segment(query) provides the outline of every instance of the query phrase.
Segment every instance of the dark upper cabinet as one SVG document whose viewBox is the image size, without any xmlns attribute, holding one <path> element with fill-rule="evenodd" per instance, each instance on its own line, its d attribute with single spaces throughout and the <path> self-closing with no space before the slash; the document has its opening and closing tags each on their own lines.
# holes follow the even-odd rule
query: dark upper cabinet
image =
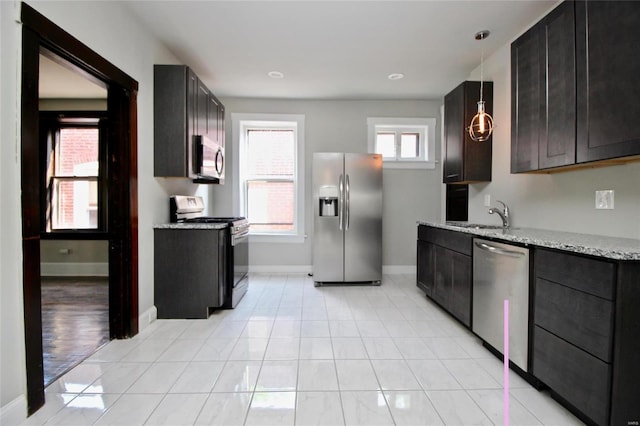
<svg viewBox="0 0 640 426">
<path fill-rule="evenodd" d="M 209 138 L 217 142 L 218 140 L 218 111 L 219 107 L 217 99 L 213 96 L 209 96 L 208 99 L 207 124 L 207 134 Z"/>
<path fill-rule="evenodd" d="M 223 147 L 225 146 L 225 135 L 224 131 L 225 111 L 224 106 L 215 95 L 211 93 L 209 99 L 209 103 L 207 127 L 207 133 L 209 138 Z"/>
<path fill-rule="evenodd" d="M 578 118 L 577 159 L 578 163 L 636 155 L 640 154 L 640 129 L 637 124 L 640 117 L 640 80 L 640 57 L 637 52 L 640 41 L 638 26 L 640 19 L 640 2 L 632 1 L 576 1 L 576 19 L 578 71 L 577 79 L 578 89 L 577 105 L 578 109 Z"/>
<path fill-rule="evenodd" d="M 477 112 L 477 105 L 480 95 L 480 82 L 470 81 L 465 81 L 445 96 L 444 115 L 445 149 L 443 172 L 443 183 L 466 183 L 491 181 L 492 151 L 492 138 L 483 142 L 476 142 L 471 139 L 468 132 L 468 128 L 472 119 Z M 493 82 L 484 82 L 483 95 L 487 112 L 492 115 L 493 95 Z"/>
<path fill-rule="evenodd" d="M 154 176 L 165 177 L 186 177 L 197 180 L 197 172 L 195 164 L 195 135 L 203 135 L 224 147 L 224 107 L 220 102 L 189 67 L 182 65 L 154 65 Z"/>
<path fill-rule="evenodd" d="M 210 97 L 208 88 L 198 78 L 197 105 L 197 130 L 196 134 L 201 135 L 209 135 L 208 129 L 209 113 L 209 109 Z"/>
<path fill-rule="evenodd" d="M 191 167 L 191 158 L 193 158 L 193 137 L 197 132 L 197 110 L 198 78 L 188 67 L 172 65 L 154 65 L 154 176 L 177 177 L 187 177 L 194 178 L 195 174 Z"/>
<path fill-rule="evenodd" d="M 592 1 L 563 2 L 532 28 L 511 44 L 512 105 L 511 173 L 533 172 L 640 154 L 640 131 L 634 124 L 640 114 L 640 106 L 635 101 L 640 92 L 637 76 L 640 71 L 640 61 L 635 53 L 635 46 L 640 40 L 634 25 L 640 20 L 640 3 L 621 1 Z"/>
<path fill-rule="evenodd" d="M 223 104 L 213 96 L 217 103 L 217 111 L 218 115 L 217 120 L 217 128 L 218 142 L 220 146 L 225 147 L 225 108 Z"/>
<path fill-rule="evenodd" d="M 539 165 L 538 154 L 540 118 L 540 90 L 542 86 L 540 80 L 540 32 L 537 26 L 528 31 L 511 45 L 511 91 L 512 95 L 511 128 L 511 173 L 537 170 Z"/>
<path fill-rule="evenodd" d="M 572 2 L 562 4 L 512 44 L 511 49 L 512 89 L 512 138 L 511 173 L 525 172 L 575 164 L 576 83 L 575 60 L 575 39 L 574 8 Z"/>
</svg>

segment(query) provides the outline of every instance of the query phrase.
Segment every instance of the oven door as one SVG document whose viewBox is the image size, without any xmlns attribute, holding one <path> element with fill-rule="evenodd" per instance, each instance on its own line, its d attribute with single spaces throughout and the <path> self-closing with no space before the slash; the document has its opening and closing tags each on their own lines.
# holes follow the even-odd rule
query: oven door
<svg viewBox="0 0 640 426">
<path fill-rule="evenodd" d="M 249 237 L 248 233 L 241 235 L 232 235 L 232 247 L 234 260 L 233 263 L 234 289 L 248 274 L 249 257 Z"/>
<path fill-rule="evenodd" d="M 247 277 L 249 261 L 249 237 L 247 231 L 246 233 L 231 235 L 230 259 L 229 266 L 231 276 L 228 281 L 229 285 L 226 305 L 227 308 L 235 308 L 247 291 L 249 282 Z"/>
</svg>

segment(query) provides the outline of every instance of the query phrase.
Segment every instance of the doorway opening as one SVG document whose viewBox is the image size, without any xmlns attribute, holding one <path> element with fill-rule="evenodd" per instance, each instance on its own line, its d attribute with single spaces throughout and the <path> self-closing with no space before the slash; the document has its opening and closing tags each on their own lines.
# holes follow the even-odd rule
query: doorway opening
<svg viewBox="0 0 640 426">
<path fill-rule="evenodd" d="M 71 262 L 41 262 L 49 259 L 43 253 L 49 243 L 62 241 L 65 247 L 56 249 L 58 254 L 67 256 L 74 252 L 72 242 L 97 243 L 103 247 L 101 260 L 87 263 L 103 264 L 103 279 L 107 284 L 108 339 L 128 338 L 138 333 L 137 164 L 137 82 L 29 6 L 21 3 L 22 32 L 21 133 L 21 158 L 23 275 L 28 413 L 32 414 L 45 403 L 45 387 L 43 332 L 47 324 L 43 320 L 43 306 L 47 304 L 48 282 L 42 276 L 57 270 L 69 271 L 70 265 L 46 265 Z M 68 110 L 69 104 L 46 117 L 41 96 L 41 63 L 45 63 L 48 58 L 102 89 L 101 101 L 105 109 L 82 107 L 73 112 Z M 68 169 L 55 167 L 56 149 L 61 149 L 60 138 L 62 128 L 97 128 L 98 137 L 97 160 L 95 155 L 80 159 Z M 63 288 L 54 289 L 54 295 L 60 296 L 73 285 L 65 282 Z M 96 301 L 102 292 L 92 288 L 88 300 Z M 54 116 L 57 124 L 44 132 L 41 126 L 51 122 Z M 63 332 L 63 337 L 78 338 L 67 332 Z M 92 110 L 99 117 L 89 116 Z"/>
<path fill-rule="evenodd" d="M 107 90 L 76 72 L 72 64 L 42 47 L 39 59 L 39 110 L 41 166 L 41 241 L 40 246 L 43 362 L 45 388 L 110 340 L 109 318 L 108 241 L 106 223 L 107 190 L 106 183 L 107 174 L 106 161 Z"/>
</svg>

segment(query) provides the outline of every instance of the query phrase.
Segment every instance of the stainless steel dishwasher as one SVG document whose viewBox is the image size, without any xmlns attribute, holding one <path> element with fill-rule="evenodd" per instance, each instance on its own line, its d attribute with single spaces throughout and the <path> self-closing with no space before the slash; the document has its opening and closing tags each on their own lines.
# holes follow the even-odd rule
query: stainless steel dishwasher
<svg viewBox="0 0 640 426">
<path fill-rule="evenodd" d="M 509 299 L 509 359 L 524 371 L 527 371 L 528 356 L 529 278 L 529 252 L 527 248 L 489 241 L 475 238 L 473 246 L 473 315 L 472 328 L 475 333 L 494 348 L 504 355 L 504 300 Z"/>
</svg>

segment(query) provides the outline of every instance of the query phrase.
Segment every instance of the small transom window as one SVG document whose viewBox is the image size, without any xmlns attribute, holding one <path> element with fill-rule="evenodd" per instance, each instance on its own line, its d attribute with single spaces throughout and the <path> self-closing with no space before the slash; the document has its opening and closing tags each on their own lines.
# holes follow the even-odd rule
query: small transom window
<svg viewBox="0 0 640 426">
<path fill-rule="evenodd" d="M 382 154 L 385 167 L 412 168 L 435 168 L 435 118 L 368 118 L 369 136 L 369 152 Z"/>
</svg>

